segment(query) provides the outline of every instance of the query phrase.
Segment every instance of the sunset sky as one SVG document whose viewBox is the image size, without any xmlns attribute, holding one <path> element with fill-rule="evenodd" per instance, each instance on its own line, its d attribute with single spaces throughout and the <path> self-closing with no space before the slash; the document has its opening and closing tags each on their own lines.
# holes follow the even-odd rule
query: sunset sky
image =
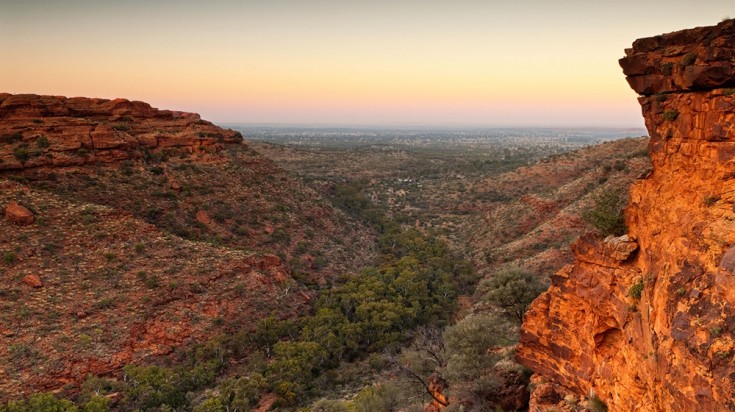
<svg viewBox="0 0 735 412">
<path fill-rule="evenodd" d="M 390 125 L 563 126 L 643 126 L 635 94 L 628 87 L 617 61 L 636 38 L 697 26 L 716 24 L 726 17 L 735 17 L 734 0 L 600 1 L 381 0 L 361 1 L 339 0 L 189 1 L 121 0 L 69 1 L 0 0 L 0 92 L 119 98 L 148 101 L 155 107 L 198 112 L 205 118 L 219 122 Z"/>
</svg>

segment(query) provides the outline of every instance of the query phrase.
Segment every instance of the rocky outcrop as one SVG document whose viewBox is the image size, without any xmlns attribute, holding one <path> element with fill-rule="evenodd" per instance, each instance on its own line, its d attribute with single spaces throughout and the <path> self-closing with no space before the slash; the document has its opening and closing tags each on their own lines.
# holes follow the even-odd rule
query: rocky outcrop
<svg viewBox="0 0 735 412">
<path fill-rule="evenodd" d="M 15 202 L 9 202 L 5 209 L 5 217 L 8 222 L 18 225 L 29 225 L 33 223 L 35 219 L 33 214 L 31 211 Z"/>
<path fill-rule="evenodd" d="M 51 166 L 75 166 L 92 163 L 107 163 L 161 154 L 187 155 L 196 152 L 219 149 L 228 144 L 242 143 L 242 136 L 237 132 L 220 128 L 207 121 L 201 120 L 198 114 L 155 109 L 143 102 L 118 99 L 113 100 L 51 96 L 0 94 L 0 171 Z"/>
<path fill-rule="evenodd" d="M 552 287 L 534 302 L 524 318 L 517 358 L 543 378 L 573 395 L 597 396 L 613 411 L 735 410 L 735 273 L 735 88 L 735 36 L 735 21 L 729 20 L 714 26 L 681 31 L 636 41 L 620 62 L 632 88 L 641 95 L 639 99 L 650 136 L 649 147 L 654 169 L 631 187 L 626 214 L 629 240 L 635 240 L 638 250 L 626 257 L 615 253 L 633 248 L 632 243 L 617 241 L 617 247 L 593 237 L 582 237 L 574 247 L 576 262 L 552 276 Z M 540 408 L 537 395 L 531 409 Z"/>
<path fill-rule="evenodd" d="M 39 276 L 34 274 L 31 274 L 24 276 L 22 280 L 23 283 L 34 288 L 38 288 L 43 287 L 43 283 Z"/>
</svg>

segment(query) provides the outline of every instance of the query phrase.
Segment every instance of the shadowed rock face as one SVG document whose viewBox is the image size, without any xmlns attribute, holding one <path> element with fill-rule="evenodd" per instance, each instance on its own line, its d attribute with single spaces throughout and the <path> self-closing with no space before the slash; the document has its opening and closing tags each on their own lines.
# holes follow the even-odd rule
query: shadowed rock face
<svg viewBox="0 0 735 412">
<path fill-rule="evenodd" d="M 574 247 L 576 261 L 553 276 L 551 288 L 534 302 L 524 318 L 517 360 L 569 392 L 584 396 L 593 391 L 614 411 L 655 411 L 734 410 L 735 389 L 735 312 L 735 211 L 735 94 L 728 87 L 735 85 L 735 21 L 730 20 L 714 26 L 681 31 L 636 41 L 620 62 L 631 88 L 642 95 L 639 100 L 649 133 L 653 172 L 635 183 L 630 190 L 626 218 L 630 239 L 636 239 L 639 249 L 625 261 L 615 259 L 608 244 L 591 236 L 581 238 Z M 642 281 L 644 286 L 639 294 L 630 288 Z"/>
<path fill-rule="evenodd" d="M 94 163 L 107 163 L 134 158 L 140 158 L 155 152 L 166 151 L 186 154 L 221 148 L 225 145 L 242 143 L 242 136 L 237 132 L 220 128 L 207 121 L 201 120 L 198 114 L 155 109 L 143 102 L 120 99 L 113 100 L 51 96 L 0 94 L 0 171 L 49 166 L 73 166 Z"/>
</svg>

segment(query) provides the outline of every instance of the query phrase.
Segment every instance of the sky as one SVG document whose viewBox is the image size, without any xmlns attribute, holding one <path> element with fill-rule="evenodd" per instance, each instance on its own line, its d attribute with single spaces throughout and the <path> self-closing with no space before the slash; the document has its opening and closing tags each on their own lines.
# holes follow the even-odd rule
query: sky
<svg viewBox="0 0 735 412">
<path fill-rule="evenodd" d="M 117 98 L 146 101 L 157 108 L 197 112 L 210 121 L 267 124 L 477 126 L 643 127 L 635 93 L 628 87 L 617 61 L 635 39 L 692 27 L 716 24 L 726 17 L 735 17 L 735 3 L 731 0 L 602 1 L 542 0 L 493 1 L 489 0 L 328 0 L 200 1 L 176 0 L 0 0 L 0 92 Z"/>
</svg>

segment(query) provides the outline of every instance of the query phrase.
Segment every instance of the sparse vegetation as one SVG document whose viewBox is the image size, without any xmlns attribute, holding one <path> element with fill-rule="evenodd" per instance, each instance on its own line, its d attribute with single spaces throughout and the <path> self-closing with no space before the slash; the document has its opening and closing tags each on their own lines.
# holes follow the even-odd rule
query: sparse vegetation
<svg viewBox="0 0 735 412">
<path fill-rule="evenodd" d="M 13 148 L 13 157 L 21 163 L 24 163 L 31 159 L 31 154 L 26 144 L 24 144 Z"/>
<path fill-rule="evenodd" d="M 665 111 L 662 115 L 662 119 L 666 121 L 673 121 L 677 119 L 679 115 L 679 111 L 675 109 L 670 109 Z"/>
<path fill-rule="evenodd" d="M 23 134 L 19 132 L 14 132 L 16 133 L 5 134 L 1 136 L 0 137 L 0 143 L 10 144 L 22 141 L 23 139 Z"/>
<path fill-rule="evenodd" d="M 660 70 L 663 75 L 671 75 L 674 65 L 672 62 L 665 62 L 660 65 Z"/>
<path fill-rule="evenodd" d="M 595 395 L 593 395 L 588 399 L 588 403 L 587 408 L 590 412 L 608 412 L 608 407 L 605 402 Z"/>
<path fill-rule="evenodd" d="M 680 65 L 685 67 L 694 64 L 697 58 L 697 57 L 696 53 L 692 52 L 687 52 L 682 58 L 680 62 Z"/>
<path fill-rule="evenodd" d="M 583 217 L 587 223 L 591 225 L 604 236 L 612 235 L 619 236 L 626 232 L 623 210 L 626 202 L 626 198 L 622 190 L 605 190 L 600 192 L 593 197 L 594 206 L 583 213 Z"/>
<path fill-rule="evenodd" d="M 628 295 L 630 297 L 636 302 L 640 300 L 642 296 L 642 294 L 644 287 L 644 280 L 640 279 L 629 288 Z"/>
<path fill-rule="evenodd" d="M 2 259 L 4 264 L 9 265 L 15 263 L 17 259 L 17 254 L 11 251 L 5 251 L 4 253 L 3 251 Z"/>
<path fill-rule="evenodd" d="M 709 207 L 714 205 L 719 201 L 721 197 L 717 195 L 708 195 L 704 197 L 703 202 L 705 206 Z"/>
<path fill-rule="evenodd" d="M 39 149 L 43 149 L 48 148 L 50 144 L 48 138 L 44 136 L 39 136 L 35 141 L 35 142 Z"/>
</svg>

